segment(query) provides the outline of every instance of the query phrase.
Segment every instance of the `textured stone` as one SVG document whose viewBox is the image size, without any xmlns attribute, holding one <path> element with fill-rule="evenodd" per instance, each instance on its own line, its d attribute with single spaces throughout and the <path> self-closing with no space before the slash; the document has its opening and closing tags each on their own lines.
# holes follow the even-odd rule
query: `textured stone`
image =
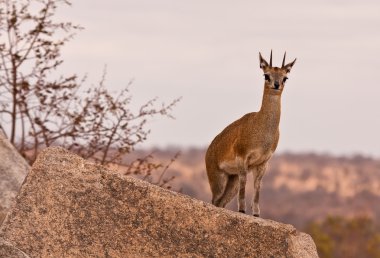
<svg viewBox="0 0 380 258">
<path fill-rule="evenodd" d="M 164 257 L 317 257 L 315 245 L 310 236 L 296 231 L 293 226 L 249 216 L 215 207 L 210 204 L 196 200 L 184 195 L 169 191 L 136 179 L 122 176 L 103 167 L 92 164 L 61 148 L 54 147 L 44 150 L 39 156 L 21 189 L 15 206 L 9 214 L 0 231 L 0 236 L 12 243 L 32 257 Z"/>
<path fill-rule="evenodd" d="M 0 257 L 3 258 L 28 258 L 30 257 L 16 247 L 15 247 L 10 243 L 1 238 L 0 239 Z"/>
<path fill-rule="evenodd" d="M 0 131 L 0 225 L 5 215 L 9 210 L 13 202 L 26 175 L 30 168 L 28 164 L 25 160 L 17 151 L 13 146 L 4 136 Z"/>
</svg>

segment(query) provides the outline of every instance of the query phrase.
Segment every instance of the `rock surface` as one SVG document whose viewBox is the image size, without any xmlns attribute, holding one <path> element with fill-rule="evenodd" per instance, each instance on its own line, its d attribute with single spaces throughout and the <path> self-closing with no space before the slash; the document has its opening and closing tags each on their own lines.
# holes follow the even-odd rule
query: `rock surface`
<svg viewBox="0 0 380 258">
<path fill-rule="evenodd" d="M 5 258 L 28 258 L 30 257 L 16 247 L 15 247 L 10 243 L 1 238 L 0 239 L 0 257 Z"/>
<path fill-rule="evenodd" d="M 315 245 L 310 236 L 296 231 L 293 226 L 253 217 L 219 208 L 183 195 L 166 190 L 136 179 L 122 176 L 103 167 L 92 164 L 61 148 L 54 147 L 44 150 L 39 156 L 21 189 L 15 206 L 7 217 L 0 230 L 0 236 L 13 244 L 31 257 L 164 257 L 317 257 Z"/>
<path fill-rule="evenodd" d="M 9 210 L 15 198 L 26 175 L 30 168 L 30 167 L 23 157 L 20 155 L 10 142 L 5 138 L 0 131 L 0 225 L 3 220 L 6 214 Z"/>
</svg>

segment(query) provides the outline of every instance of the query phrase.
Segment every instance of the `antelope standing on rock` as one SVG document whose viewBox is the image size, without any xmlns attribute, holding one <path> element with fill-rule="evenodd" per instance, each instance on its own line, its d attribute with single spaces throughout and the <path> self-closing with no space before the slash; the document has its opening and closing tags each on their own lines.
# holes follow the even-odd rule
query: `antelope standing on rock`
<svg viewBox="0 0 380 258">
<path fill-rule="evenodd" d="M 272 66 L 272 50 L 271 52 L 269 65 L 259 52 L 260 68 L 263 70 L 265 79 L 263 96 L 261 108 L 258 112 L 249 113 L 229 125 L 219 134 L 214 139 L 207 150 L 205 158 L 207 173 L 212 193 L 212 204 L 221 207 L 225 207 L 238 192 L 238 211 L 245 213 L 245 187 L 248 173 L 252 171 L 253 177 L 254 191 L 251 208 L 253 215 L 259 217 L 260 212 L 259 205 L 259 196 L 261 181 L 264 175 L 268 161 L 271 157 L 276 149 L 279 138 L 279 128 L 281 109 L 281 96 L 287 76 L 291 69 L 295 63 L 296 59 L 292 62 L 285 65 L 285 52 L 281 68 Z"/>
</svg>

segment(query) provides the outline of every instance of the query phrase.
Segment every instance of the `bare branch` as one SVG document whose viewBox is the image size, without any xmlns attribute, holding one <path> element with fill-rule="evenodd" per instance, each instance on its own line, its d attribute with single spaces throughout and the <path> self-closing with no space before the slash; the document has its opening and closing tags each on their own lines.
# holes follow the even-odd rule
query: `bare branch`
<svg viewBox="0 0 380 258">
<path fill-rule="evenodd" d="M 172 118 L 172 109 L 179 102 L 178 98 L 167 104 L 159 104 L 157 98 L 151 99 L 133 113 L 131 104 L 132 96 L 129 89 L 132 79 L 125 88 L 114 94 L 106 88 L 106 67 L 98 84 L 94 86 L 86 88 L 86 75 L 80 80 L 77 75 L 56 75 L 63 61 L 60 56 L 62 49 L 82 27 L 68 22 L 55 22 L 55 15 L 58 7 L 72 4 L 66 0 L 2 0 L 0 5 L 0 130 L 6 134 L 22 155 L 32 163 L 41 149 L 48 146 L 59 145 L 75 152 L 82 157 L 107 166 L 117 165 L 126 170 L 126 174 L 138 174 L 144 179 L 152 181 L 151 176 L 154 171 L 163 168 L 156 184 L 167 187 L 172 178 L 166 178 L 167 169 L 174 159 L 166 166 L 153 161 L 153 157 L 147 157 L 126 163 L 126 156 L 135 150 L 137 145 L 145 141 L 150 131 L 146 127 L 148 120 L 156 116 Z M 4 126 L 7 122 L 10 126 Z"/>
</svg>

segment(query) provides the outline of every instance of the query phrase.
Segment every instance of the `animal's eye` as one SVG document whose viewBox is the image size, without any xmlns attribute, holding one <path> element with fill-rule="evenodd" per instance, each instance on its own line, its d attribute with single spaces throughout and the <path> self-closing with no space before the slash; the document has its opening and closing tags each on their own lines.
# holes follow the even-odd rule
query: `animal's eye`
<svg viewBox="0 0 380 258">
<path fill-rule="evenodd" d="M 266 81 L 270 81 L 270 76 L 268 74 L 264 74 L 265 79 Z"/>
<path fill-rule="evenodd" d="M 288 78 L 286 77 L 283 78 L 283 83 L 285 83 Z"/>
</svg>

